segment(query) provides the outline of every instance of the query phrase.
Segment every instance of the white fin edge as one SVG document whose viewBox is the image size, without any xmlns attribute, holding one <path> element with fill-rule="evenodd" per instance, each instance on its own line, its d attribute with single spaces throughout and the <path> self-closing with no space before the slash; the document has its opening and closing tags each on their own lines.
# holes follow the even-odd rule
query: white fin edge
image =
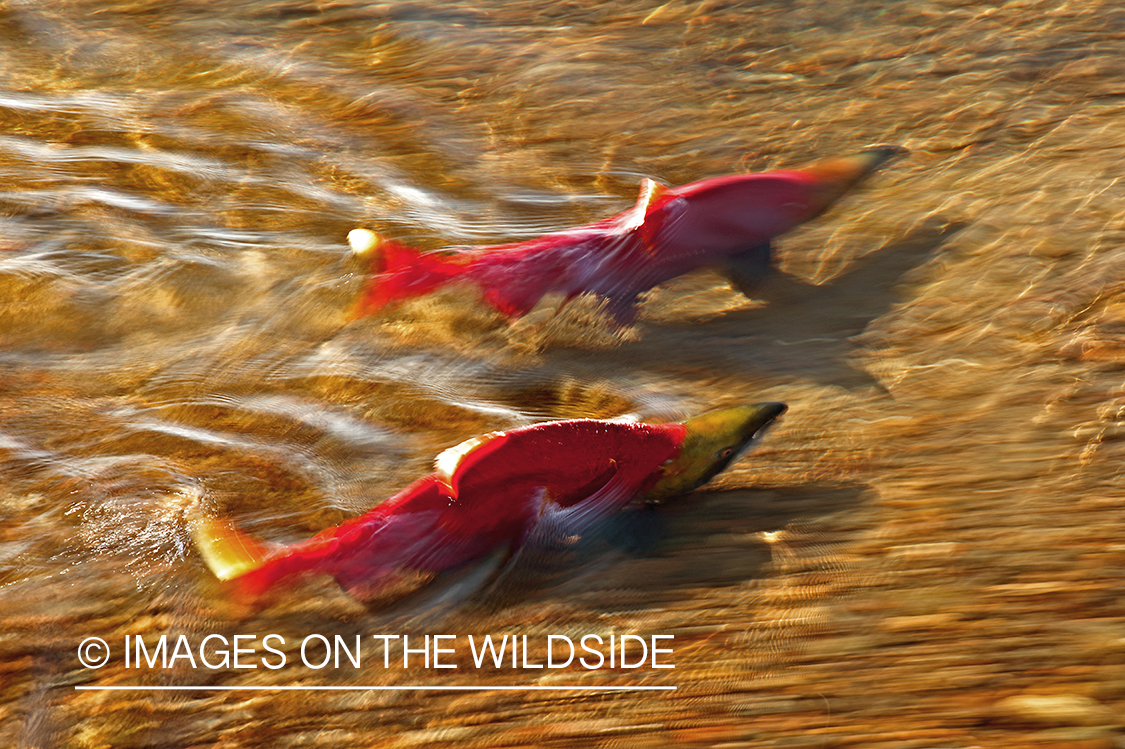
<svg viewBox="0 0 1125 749">
<path fill-rule="evenodd" d="M 453 476 L 461 464 L 465 457 L 481 446 L 505 434 L 501 431 L 495 431 L 468 439 L 443 451 L 435 458 L 434 465 L 435 472 L 444 486 L 455 496 L 454 489 L 452 485 Z"/>
<path fill-rule="evenodd" d="M 640 189 L 636 204 L 622 215 L 622 222 L 620 226 L 624 230 L 630 230 L 638 228 L 644 223 L 648 210 L 652 203 L 667 191 L 668 187 L 648 178 L 642 178 Z"/>
</svg>

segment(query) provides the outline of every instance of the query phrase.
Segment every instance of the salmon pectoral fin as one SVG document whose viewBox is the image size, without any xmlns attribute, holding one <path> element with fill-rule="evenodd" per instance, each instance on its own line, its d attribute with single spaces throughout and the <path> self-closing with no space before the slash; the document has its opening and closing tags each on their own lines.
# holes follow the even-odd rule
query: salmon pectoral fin
<svg viewBox="0 0 1125 749">
<path fill-rule="evenodd" d="M 764 243 L 750 248 L 739 253 L 728 256 L 724 264 L 724 273 L 734 288 L 749 298 L 756 292 L 763 282 L 772 272 L 772 249 L 770 243 Z"/>
<path fill-rule="evenodd" d="M 522 546 L 547 544 L 570 540 L 587 534 L 623 509 L 637 495 L 638 487 L 623 479 L 615 461 L 611 461 L 608 470 L 602 474 L 604 481 L 599 487 L 594 488 L 586 498 L 565 507 L 553 501 L 548 492 L 544 490 L 539 498 L 540 510 L 537 518 L 524 534 Z"/>
<path fill-rule="evenodd" d="M 604 483 L 584 499 L 567 507 L 557 504 L 545 488 L 540 488 L 530 500 L 540 504 L 538 515 L 525 531 L 520 539 L 509 548 L 507 557 L 482 592 L 487 598 L 496 595 L 498 591 L 513 585 L 517 587 L 529 577 L 534 578 L 536 569 L 553 549 L 568 546 L 602 526 L 632 500 L 638 488 L 620 479 L 615 461 L 611 463 Z"/>
</svg>

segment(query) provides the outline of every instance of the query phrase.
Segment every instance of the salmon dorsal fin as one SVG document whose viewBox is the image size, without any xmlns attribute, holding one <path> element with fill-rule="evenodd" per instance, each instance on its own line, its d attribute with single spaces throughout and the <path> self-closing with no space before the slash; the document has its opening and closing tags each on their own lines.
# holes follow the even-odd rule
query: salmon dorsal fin
<svg viewBox="0 0 1125 749">
<path fill-rule="evenodd" d="M 436 458 L 434 464 L 435 472 L 439 480 L 454 499 L 457 494 L 457 489 L 454 482 L 456 476 L 468 457 L 480 451 L 505 435 L 503 431 L 496 431 L 470 438 L 441 452 Z"/>
<path fill-rule="evenodd" d="M 638 197 L 634 206 L 622 214 L 620 226 L 621 230 L 630 230 L 638 228 L 643 225 L 649 209 L 669 188 L 649 178 L 642 178 Z"/>
</svg>

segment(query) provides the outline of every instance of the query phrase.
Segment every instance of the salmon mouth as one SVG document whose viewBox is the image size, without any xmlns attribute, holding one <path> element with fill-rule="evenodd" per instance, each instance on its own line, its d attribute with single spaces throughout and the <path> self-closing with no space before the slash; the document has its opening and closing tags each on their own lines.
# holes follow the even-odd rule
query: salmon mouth
<svg viewBox="0 0 1125 749">
<path fill-rule="evenodd" d="M 748 451 L 759 443 L 770 429 L 776 426 L 781 417 L 788 409 L 787 404 L 779 402 L 758 403 L 760 417 L 756 425 L 734 457 L 738 456 Z"/>
<path fill-rule="evenodd" d="M 772 402 L 763 405 L 764 415 L 765 420 L 757 430 L 751 435 L 751 440 L 757 440 L 761 438 L 767 430 L 774 426 L 783 414 L 787 412 L 788 408 L 787 404 L 779 402 Z"/>
</svg>

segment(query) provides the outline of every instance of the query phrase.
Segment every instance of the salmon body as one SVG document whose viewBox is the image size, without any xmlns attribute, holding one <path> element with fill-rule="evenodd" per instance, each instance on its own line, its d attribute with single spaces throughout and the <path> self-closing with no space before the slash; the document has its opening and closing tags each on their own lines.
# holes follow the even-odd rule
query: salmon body
<svg viewBox="0 0 1125 749">
<path fill-rule="evenodd" d="M 514 552 L 534 537 L 550 538 L 578 535 L 638 499 L 657 501 L 691 490 L 718 472 L 785 410 L 784 404 L 765 403 L 708 413 L 682 423 L 650 424 L 581 419 L 551 422 L 475 437 L 440 454 L 434 470 L 366 514 L 294 545 L 266 547 L 222 520 L 199 515 L 192 521 L 193 538 L 205 562 L 219 579 L 236 581 L 243 594 L 256 597 L 290 575 L 306 572 L 329 574 L 360 599 L 391 598 L 402 588 L 501 551 Z"/>
<path fill-rule="evenodd" d="M 587 292 L 603 298 L 618 325 L 633 321 L 637 296 L 659 284 L 702 267 L 716 267 L 726 272 L 736 288 L 748 293 L 771 268 L 771 240 L 820 214 L 867 174 L 905 149 L 880 145 L 851 156 L 819 162 L 805 169 L 719 177 L 670 188 L 645 179 L 636 206 L 606 220 L 519 243 L 424 252 L 360 229 L 351 234 L 353 250 L 370 258 L 371 275 L 354 310 L 358 317 L 460 280 L 477 284 L 489 304 L 512 319 L 526 314 L 548 293 L 559 293 L 567 300 Z"/>
</svg>

